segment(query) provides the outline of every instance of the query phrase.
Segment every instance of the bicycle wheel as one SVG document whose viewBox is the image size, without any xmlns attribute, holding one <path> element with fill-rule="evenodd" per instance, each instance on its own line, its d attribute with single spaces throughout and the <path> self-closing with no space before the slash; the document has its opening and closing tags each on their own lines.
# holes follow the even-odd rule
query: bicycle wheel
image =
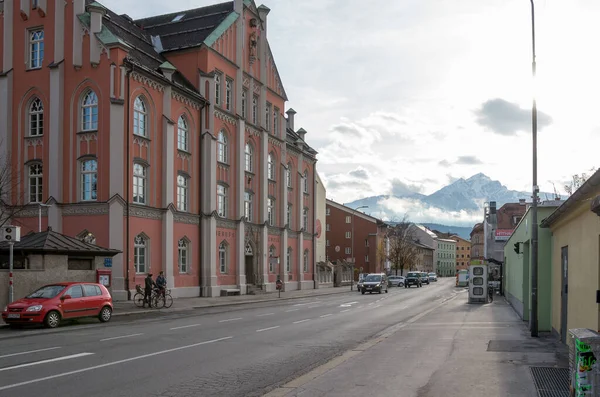
<svg viewBox="0 0 600 397">
<path fill-rule="evenodd" d="M 140 307 L 140 308 L 144 306 L 144 295 L 140 293 L 136 293 L 133 298 L 135 306 Z"/>
<path fill-rule="evenodd" d="M 173 303 L 173 299 L 171 295 L 170 294 L 166 294 L 164 298 L 164 306 L 165 308 L 169 308 L 171 307 Z"/>
<path fill-rule="evenodd" d="M 153 307 L 159 309 L 164 307 L 165 305 L 165 301 L 162 295 L 158 295 L 158 294 L 154 296 L 152 301 L 153 303 Z"/>
</svg>

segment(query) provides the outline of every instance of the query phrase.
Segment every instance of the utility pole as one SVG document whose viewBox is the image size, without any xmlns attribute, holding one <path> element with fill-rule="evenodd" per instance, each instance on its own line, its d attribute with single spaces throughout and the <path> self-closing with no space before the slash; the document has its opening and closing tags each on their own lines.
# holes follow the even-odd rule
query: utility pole
<svg viewBox="0 0 600 397">
<path fill-rule="evenodd" d="M 539 188 L 537 185 L 537 111 L 535 86 L 536 72 L 535 30 L 534 0 L 530 0 L 531 4 L 532 49 L 532 76 L 534 91 L 533 89 L 532 115 L 533 177 L 532 212 L 532 234 L 531 238 L 532 252 L 531 256 L 532 260 L 532 297 L 531 295 L 532 303 L 530 329 L 532 337 L 538 337 L 538 215 L 537 211 L 538 203 L 538 194 Z"/>
</svg>

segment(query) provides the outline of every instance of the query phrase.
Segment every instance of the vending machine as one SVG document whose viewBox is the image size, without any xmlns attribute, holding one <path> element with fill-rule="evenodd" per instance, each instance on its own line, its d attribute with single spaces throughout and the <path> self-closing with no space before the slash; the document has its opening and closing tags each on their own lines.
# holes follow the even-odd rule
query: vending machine
<svg viewBox="0 0 600 397">
<path fill-rule="evenodd" d="M 488 267 L 487 262 L 480 260 L 472 260 L 469 269 L 469 294 L 468 303 L 487 303 L 488 273 Z"/>
</svg>

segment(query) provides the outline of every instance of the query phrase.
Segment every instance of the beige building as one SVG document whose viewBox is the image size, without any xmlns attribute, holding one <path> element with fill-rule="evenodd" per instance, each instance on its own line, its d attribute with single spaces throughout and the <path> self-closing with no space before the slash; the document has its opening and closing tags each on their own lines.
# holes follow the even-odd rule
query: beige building
<svg viewBox="0 0 600 397">
<path fill-rule="evenodd" d="M 460 270 L 464 270 L 468 269 L 470 263 L 471 257 L 471 242 L 460 237 L 455 235 L 450 238 L 456 241 L 456 271 Z"/>
<path fill-rule="evenodd" d="M 423 271 L 428 273 L 433 272 L 434 266 L 434 248 L 418 242 L 413 242 L 413 244 L 416 248 L 417 253 L 416 258 L 414 265 L 410 270 L 414 270 Z"/>
<path fill-rule="evenodd" d="M 600 187 L 600 171 L 597 171 L 553 213 L 541 222 L 541 227 L 548 227 L 552 233 L 552 249 L 551 253 L 552 285 L 551 289 L 552 309 L 552 332 L 559 334 L 564 343 L 569 329 L 578 328 L 600 329 L 599 306 L 597 302 L 597 292 L 600 288 L 600 273 L 599 269 L 600 253 Z"/>
</svg>

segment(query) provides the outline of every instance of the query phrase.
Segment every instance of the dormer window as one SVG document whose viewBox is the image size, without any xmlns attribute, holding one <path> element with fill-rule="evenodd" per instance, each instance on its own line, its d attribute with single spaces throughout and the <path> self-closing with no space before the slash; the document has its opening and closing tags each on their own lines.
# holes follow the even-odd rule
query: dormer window
<svg viewBox="0 0 600 397">
<path fill-rule="evenodd" d="M 177 22 L 181 20 L 184 16 L 186 14 L 180 14 L 176 16 L 175 16 L 171 22 Z"/>
</svg>

